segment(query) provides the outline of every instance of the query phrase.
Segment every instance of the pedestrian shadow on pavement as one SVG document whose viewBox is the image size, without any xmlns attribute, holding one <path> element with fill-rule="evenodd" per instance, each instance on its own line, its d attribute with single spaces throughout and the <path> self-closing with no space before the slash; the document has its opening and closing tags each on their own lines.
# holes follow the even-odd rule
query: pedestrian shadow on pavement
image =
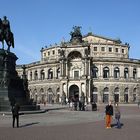
<svg viewBox="0 0 140 140">
<path fill-rule="evenodd" d="M 33 123 L 29 123 L 22 125 L 20 125 L 20 128 L 25 127 L 31 126 L 34 125 L 39 124 L 39 122 L 31 122 Z"/>
<path fill-rule="evenodd" d="M 115 128 L 113 127 L 117 128 L 117 125 L 118 124 L 114 123 L 110 125 L 112 126 L 110 127 Z M 121 122 L 121 129 L 124 125 L 123 122 L 122 124 Z"/>
</svg>

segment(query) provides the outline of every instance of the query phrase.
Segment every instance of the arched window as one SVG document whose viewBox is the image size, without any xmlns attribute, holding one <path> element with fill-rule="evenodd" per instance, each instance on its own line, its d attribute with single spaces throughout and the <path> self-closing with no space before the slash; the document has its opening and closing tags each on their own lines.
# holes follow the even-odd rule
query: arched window
<svg viewBox="0 0 140 140">
<path fill-rule="evenodd" d="M 34 74 L 34 79 L 37 80 L 38 80 L 38 76 L 37 69 Z"/>
<path fill-rule="evenodd" d="M 73 51 L 69 53 L 68 58 L 69 60 L 76 59 L 81 59 L 82 57 L 81 53 L 77 51 Z"/>
<path fill-rule="evenodd" d="M 92 74 L 93 78 L 97 78 L 98 76 L 98 69 L 95 65 L 92 70 Z"/>
<path fill-rule="evenodd" d="M 107 93 L 108 95 L 109 91 L 109 88 L 107 87 L 105 88 L 104 89 L 104 93 Z"/>
<path fill-rule="evenodd" d="M 124 93 L 124 102 L 128 102 L 128 97 L 129 99 L 128 94 L 128 88 L 125 88 Z"/>
<path fill-rule="evenodd" d="M 97 87 L 93 87 L 93 93 L 91 97 L 91 102 L 97 102 L 98 100 L 98 91 Z"/>
<path fill-rule="evenodd" d="M 46 79 L 45 78 L 45 74 L 44 70 L 42 70 L 40 71 L 41 79 L 42 80 Z"/>
<path fill-rule="evenodd" d="M 98 91 L 97 87 L 93 87 L 93 93 L 97 93 Z"/>
<path fill-rule="evenodd" d="M 54 70 L 50 69 L 48 71 L 48 79 L 53 79 L 53 71 Z"/>
<path fill-rule="evenodd" d="M 105 89 L 104 87 L 103 94 L 103 102 L 106 103 L 109 101 L 109 88 L 107 86 Z"/>
<path fill-rule="evenodd" d="M 114 100 L 115 102 L 119 102 L 119 88 L 117 86 L 114 91 Z"/>
<path fill-rule="evenodd" d="M 30 80 L 32 80 L 32 72 L 30 72 Z"/>
<path fill-rule="evenodd" d="M 114 91 L 115 94 L 118 94 L 119 92 L 119 88 L 117 86 Z"/>
<path fill-rule="evenodd" d="M 103 68 L 103 78 L 109 78 L 109 69 L 110 68 L 107 67 Z"/>
<path fill-rule="evenodd" d="M 51 88 L 49 88 L 48 91 L 48 99 L 47 97 L 48 103 L 53 103 L 54 99 L 53 101 L 53 93 Z"/>
<path fill-rule="evenodd" d="M 117 67 L 115 67 L 114 70 L 114 78 L 119 78 L 120 74 L 119 68 Z"/>
<path fill-rule="evenodd" d="M 127 79 L 128 79 L 129 75 L 127 74 L 129 73 L 128 68 L 125 68 L 124 71 L 124 78 Z"/>
<path fill-rule="evenodd" d="M 135 67 L 133 70 L 133 79 L 136 79 L 137 75 L 137 72 Z"/>
<path fill-rule="evenodd" d="M 60 68 L 58 68 L 57 71 L 57 78 L 56 76 L 57 80 L 60 76 Z"/>
<path fill-rule="evenodd" d="M 56 96 L 56 103 L 59 103 L 60 101 L 60 88 L 57 88 L 56 93 L 57 93 Z"/>
</svg>

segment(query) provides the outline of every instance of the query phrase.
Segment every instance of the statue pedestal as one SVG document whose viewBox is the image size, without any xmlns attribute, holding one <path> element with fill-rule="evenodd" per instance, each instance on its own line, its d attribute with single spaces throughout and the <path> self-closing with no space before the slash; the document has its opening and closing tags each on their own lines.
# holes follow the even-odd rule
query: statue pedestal
<svg viewBox="0 0 140 140">
<path fill-rule="evenodd" d="M 18 78 L 17 73 L 15 69 L 17 57 L 14 54 L 3 49 L 0 49 L 0 111 L 7 111 L 11 110 L 11 106 L 14 100 L 14 95 L 11 90 L 12 86 L 11 88 L 11 81 L 13 81 L 12 79 Z"/>
<path fill-rule="evenodd" d="M 11 111 L 11 106 L 12 106 L 16 103 L 18 103 L 21 107 L 22 110 L 30 110 L 29 108 L 31 108 L 31 110 L 35 110 L 37 106 L 32 104 L 29 99 L 28 92 L 28 85 L 26 79 L 21 79 L 18 75 L 16 71 L 16 60 L 18 59 L 15 54 L 11 52 L 7 52 L 6 50 L 2 49 L 0 49 L 0 111 Z"/>
<path fill-rule="evenodd" d="M 11 104 L 8 97 L 8 89 L 1 89 L 0 87 L 0 111 L 10 111 L 11 109 Z"/>
</svg>

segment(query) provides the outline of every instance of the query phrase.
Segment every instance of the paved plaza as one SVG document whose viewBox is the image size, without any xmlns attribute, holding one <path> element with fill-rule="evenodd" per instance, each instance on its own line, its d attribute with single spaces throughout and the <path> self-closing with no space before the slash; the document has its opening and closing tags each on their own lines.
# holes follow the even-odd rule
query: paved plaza
<svg viewBox="0 0 140 140">
<path fill-rule="evenodd" d="M 140 109 L 136 106 L 138 105 L 121 105 L 120 107 L 122 115 L 121 118 L 122 128 L 120 129 L 115 128 L 115 119 L 113 118 L 112 124 L 112 128 L 110 129 L 105 129 L 104 110 L 105 106 L 104 105 L 98 106 L 98 111 L 91 111 L 90 105 L 87 111 L 72 111 L 68 107 L 64 108 L 61 107 L 63 106 L 59 106 L 51 105 L 53 106 L 42 107 L 42 109 L 48 108 L 53 109 L 44 113 L 30 114 L 25 114 L 20 116 L 20 127 L 18 128 L 12 128 L 12 119 L 11 115 L 0 115 L 0 140 L 55 140 L 106 140 L 104 139 L 113 140 L 125 140 L 140 139 Z"/>
</svg>

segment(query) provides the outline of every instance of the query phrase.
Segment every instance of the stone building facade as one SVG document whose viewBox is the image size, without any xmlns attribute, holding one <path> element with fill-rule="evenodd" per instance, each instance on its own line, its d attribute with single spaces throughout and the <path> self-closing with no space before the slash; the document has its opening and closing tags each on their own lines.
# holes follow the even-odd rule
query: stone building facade
<svg viewBox="0 0 140 140">
<path fill-rule="evenodd" d="M 26 70 L 29 83 L 29 89 L 31 98 L 32 98 L 39 103 L 47 102 L 50 103 L 61 103 L 64 96 L 67 100 L 73 98 L 81 99 L 80 98 L 82 94 L 86 97 L 86 102 L 88 103 L 92 101 L 99 103 L 105 103 L 111 100 L 117 102 L 124 102 L 128 103 L 137 102 L 140 97 L 140 60 L 132 59 L 129 58 L 129 49 L 130 47 L 128 43 L 123 44 L 120 40 L 112 39 L 100 36 L 90 33 L 84 36 L 82 36 L 81 32 L 79 27 L 74 27 L 71 33 L 71 37 L 70 41 L 66 42 L 62 42 L 58 45 L 56 44 L 48 48 L 46 47 L 41 49 L 41 60 L 37 62 L 31 63 L 26 65 Z M 21 67 L 17 65 L 17 70 L 20 76 L 22 72 Z"/>
</svg>

